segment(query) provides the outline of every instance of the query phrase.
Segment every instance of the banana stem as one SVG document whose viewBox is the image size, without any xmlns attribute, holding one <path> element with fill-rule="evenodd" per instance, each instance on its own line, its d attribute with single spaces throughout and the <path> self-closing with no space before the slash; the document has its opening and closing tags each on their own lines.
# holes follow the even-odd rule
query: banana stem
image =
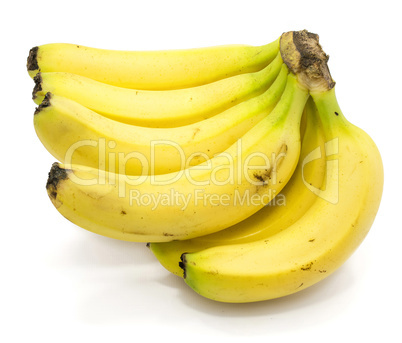
<svg viewBox="0 0 402 343">
<path fill-rule="evenodd" d="M 281 37 L 280 42 L 280 52 L 283 60 L 293 74 L 297 75 L 299 83 L 304 86 L 312 92 L 323 92 L 332 89 L 335 84 L 330 74 L 327 64 L 329 57 L 323 50 L 319 43 L 319 36 L 306 30 L 300 31 L 292 31 L 284 33 Z"/>
<path fill-rule="evenodd" d="M 340 130 L 346 129 L 350 126 L 349 122 L 343 114 L 337 100 L 334 88 L 323 92 L 310 92 L 311 97 L 314 101 L 321 118 L 323 126 L 325 127 L 327 131 L 333 131 L 334 128 L 339 131 Z"/>
<path fill-rule="evenodd" d="M 335 95 L 335 83 L 330 74 L 328 63 L 329 57 L 323 50 L 319 42 L 319 36 L 306 30 L 300 31 L 291 31 L 283 34 L 280 39 L 280 52 L 283 60 L 291 72 L 296 75 L 299 84 L 309 90 L 310 95 L 313 99 L 322 118 L 323 124 L 329 131 L 336 127 L 338 131 L 340 129 L 346 128 L 351 125 L 344 116 L 340 108 Z"/>
</svg>

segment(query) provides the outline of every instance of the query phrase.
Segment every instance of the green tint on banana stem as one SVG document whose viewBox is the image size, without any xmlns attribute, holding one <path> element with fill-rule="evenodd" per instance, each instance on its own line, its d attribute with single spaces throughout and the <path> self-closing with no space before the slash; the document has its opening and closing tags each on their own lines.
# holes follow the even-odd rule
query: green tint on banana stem
<svg viewBox="0 0 402 343">
<path fill-rule="evenodd" d="M 308 96 L 307 90 L 300 86 L 293 74 L 289 74 L 285 89 L 280 100 L 273 111 L 242 136 L 240 140 L 221 153 L 201 165 L 174 173 L 141 177 L 133 179 L 121 174 L 105 173 L 100 174 L 98 169 L 72 165 L 68 166 L 56 165 L 51 169 L 48 191 L 50 199 L 60 213 L 74 223 L 92 232 L 117 239 L 140 242 L 162 242 L 192 238 L 223 230 L 247 218 L 262 208 L 284 187 L 291 177 L 297 165 L 300 154 L 300 121 Z M 178 202 L 156 204 L 151 200 L 159 198 L 161 194 L 168 196 L 173 192 L 187 196 L 188 202 L 184 205 Z M 66 177 L 58 181 L 59 169 L 68 171 Z M 208 195 L 218 197 L 222 202 L 222 206 L 218 206 Z M 250 163 L 249 156 L 259 157 Z M 141 201 L 143 194 L 150 201 Z M 286 117 L 285 121 L 280 119 Z"/>
<path fill-rule="evenodd" d="M 227 302 L 249 302 L 267 300 L 293 294 L 313 285 L 336 271 L 352 254 L 362 242 L 369 231 L 379 208 L 383 185 L 383 169 L 380 154 L 372 139 L 362 130 L 348 122 L 343 115 L 336 100 L 334 88 L 330 90 L 311 93 L 324 128 L 327 153 L 325 188 L 318 195 L 314 203 L 299 220 L 274 236 L 244 244 L 219 246 L 193 253 L 186 254 L 182 256 L 186 283 L 202 296 L 218 301 Z"/>
<path fill-rule="evenodd" d="M 306 125 L 303 137 L 299 163 L 292 177 L 281 192 L 269 204 L 252 216 L 229 228 L 216 233 L 188 240 L 159 243 L 149 243 L 148 246 L 164 267 L 171 272 L 179 276 L 183 276 L 183 271 L 179 265 L 181 254 L 199 251 L 215 246 L 245 243 L 261 239 L 267 239 L 297 221 L 314 202 L 318 195 L 309 188 L 320 189 L 324 180 L 325 172 L 325 140 L 322 126 L 314 103 L 310 97 L 305 109 Z"/>
<path fill-rule="evenodd" d="M 230 45 L 191 49 L 166 50 L 162 51 L 125 51 L 98 49 L 79 45 L 58 43 L 41 45 L 31 49 L 27 61 L 28 74 L 33 77 L 39 72 L 67 72 L 88 77 L 101 82 L 125 88 L 157 90 L 176 89 L 198 86 L 236 75 L 253 72 L 260 70 L 273 60 L 279 51 L 279 39 L 271 43 L 261 46 L 237 45 Z"/>
<path fill-rule="evenodd" d="M 238 75 L 200 86 L 176 90 L 170 90 L 158 91 L 129 89 L 106 84 L 75 74 L 60 72 L 39 73 L 34 77 L 35 85 L 33 93 L 33 100 L 39 105 L 48 92 L 70 99 L 106 117 L 122 122 L 139 126 L 162 128 L 172 128 L 187 125 L 207 119 L 224 111 L 242 102 L 264 93 L 272 84 L 279 73 L 283 64 L 281 55 L 277 54 L 276 58 L 263 69 L 257 72 Z"/>
</svg>

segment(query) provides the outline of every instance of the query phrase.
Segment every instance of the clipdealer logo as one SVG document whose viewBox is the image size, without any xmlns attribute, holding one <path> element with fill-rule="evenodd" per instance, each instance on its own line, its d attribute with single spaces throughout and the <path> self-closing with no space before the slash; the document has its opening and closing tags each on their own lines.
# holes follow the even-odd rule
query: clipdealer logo
<svg viewBox="0 0 402 343">
<path fill-rule="evenodd" d="M 82 185 L 106 184 L 114 185 L 118 183 L 136 186 L 146 183 L 162 186 L 172 185 L 184 175 L 191 184 L 197 186 L 206 186 L 211 184 L 219 186 L 229 184 L 241 184 L 245 180 L 254 185 L 260 185 L 261 181 L 252 177 L 252 175 L 262 171 L 269 171 L 271 183 L 276 184 L 276 168 L 286 154 L 285 150 L 268 156 L 260 152 L 254 152 L 244 156 L 241 138 L 235 143 L 235 153 L 222 152 L 211 157 L 219 159 L 219 163 L 214 163 L 204 152 L 196 153 L 187 156 L 179 144 L 171 141 L 162 140 L 154 141 L 150 144 L 149 159 L 142 153 L 135 151 L 126 154 L 121 152 L 107 152 L 107 150 L 114 149 L 117 144 L 113 141 L 106 141 L 103 137 L 98 140 L 82 140 L 70 146 L 65 155 L 65 165 L 71 165 L 73 161 L 73 156 L 80 149 L 98 149 L 98 158 L 97 175 L 90 179 L 83 179 L 77 176 L 72 176 L 71 180 Z M 159 145 L 168 145 L 176 149 L 180 157 L 180 170 L 165 174 L 156 174 L 154 165 L 161 162 L 156 159 L 155 148 Z M 127 163 L 133 160 L 141 164 L 141 175 L 129 175 L 125 173 Z M 191 165 L 194 156 L 202 156 L 206 160 L 200 164 Z M 121 196 L 125 196 L 124 189 L 121 189 Z M 204 170 L 208 177 L 202 178 Z"/>
<path fill-rule="evenodd" d="M 186 159 L 185 153 L 177 143 L 163 140 L 153 141 L 150 147 L 151 161 L 145 155 L 135 151 L 128 153 L 107 151 L 116 148 L 116 142 L 101 138 L 97 140 L 83 140 L 75 143 L 66 151 L 65 165 L 71 164 L 74 155 L 81 147 L 98 149 L 99 163 L 97 170 L 97 175 L 90 179 L 84 179 L 72 173 L 70 177 L 72 181 L 82 185 L 106 184 L 119 187 L 119 197 L 128 197 L 131 206 L 150 206 L 154 209 L 159 206 L 179 206 L 183 209 L 187 207 L 190 202 L 213 206 L 282 206 L 286 205 L 286 197 L 281 193 L 275 194 L 272 189 L 261 195 L 247 190 L 242 193 L 235 188 L 232 194 L 210 193 L 206 192 L 204 187 L 211 184 L 219 186 L 229 184 L 242 183 L 243 175 L 248 182 L 255 185 L 261 185 L 261 180 L 250 177 L 250 171 L 270 170 L 270 183 L 275 185 L 277 167 L 287 152 L 280 152 L 269 157 L 261 153 L 255 152 L 246 157 L 242 156 L 241 138 L 237 142 L 236 157 L 226 153 L 219 153 L 222 163 L 213 167 L 211 160 L 203 153 L 193 153 Z M 302 161 L 302 181 L 307 188 L 319 197 L 333 204 L 337 203 L 339 198 L 338 187 L 338 161 L 335 157 L 339 151 L 338 137 L 326 143 L 323 152 L 320 146 L 309 153 Z M 181 170 L 169 174 L 157 175 L 152 174 L 156 162 L 154 149 L 158 144 L 170 145 L 177 150 L 181 159 Z M 316 188 L 306 180 L 304 170 L 308 163 L 321 158 L 326 158 L 326 172 L 324 188 Z M 189 183 L 195 186 L 190 193 L 180 192 L 172 188 L 164 187 L 154 193 L 144 193 L 139 189 L 130 189 L 127 195 L 126 185 L 138 186 L 144 183 L 161 186 L 167 186 L 172 185 L 184 175 Z M 142 175 L 127 175 L 121 172 L 125 170 L 126 163 L 133 158 L 142 164 Z M 201 180 L 194 177 L 193 172 L 211 170 L 209 179 Z M 205 162 L 198 165 L 191 165 L 192 156 L 204 154 Z M 218 177 L 221 171 L 226 171 L 224 179 Z M 253 165 L 253 158 L 259 159 L 258 165 Z"/>
<path fill-rule="evenodd" d="M 129 205 L 139 207 L 151 207 L 151 210 L 154 210 L 160 206 L 169 207 L 177 207 L 184 211 L 190 204 L 197 206 L 211 207 L 218 206 L 251 206 L 255 207 L 274 206 L 286 206 L 286 198 L 281 194 L 276 195 L 275 190 L 269 189 L 265 194 L 252 193 L 249 189 L 242 193 L 236 189 L 232 194 L 226 193 L 221 194 L 215 193 L 207 193 L 202 189 L 196 189 L 192 192 L 186 193 L 182 193 L 172 188 L 167 193 L 141 193 L 138 189 L 130 190 L 129 195 Z"/>
<path fill-rule="evenodd" d="M 339 161 L 335 157 L 339 152 L 339 140 L 340 139 L 336 138 L 332 140 L 325 143 L 324 148 L 324 153 L 322 153 L 320 146 L 315 149 L 308 154 L 303 160 L 302 165 L 302 179 L 305 186 L 312 192 L 319 197 L 332 204 L 337 204 L 339 200 Z M 315 160 L 320 159 L 325 157 L 326 161 L 326 167 L 325 169 L 326 173 L 324 177 L 325 182 L 323 188 L 317 188 L 312 185 L 308 182 L 306 180 L 304 172 L 304 169 L 307 164 Z"/>
</svg>

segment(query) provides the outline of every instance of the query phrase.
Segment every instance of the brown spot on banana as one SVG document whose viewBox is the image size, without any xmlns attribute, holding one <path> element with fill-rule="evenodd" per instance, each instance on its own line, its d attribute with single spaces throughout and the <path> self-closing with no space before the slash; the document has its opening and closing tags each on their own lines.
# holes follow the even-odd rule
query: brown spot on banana
<svg viewBox="0 0 402 343">
<path fill-rule="evenodd" d="M 302 271 L 306 271 L 311 270 L 313 263 L 313 262 L 310 263 L 306 265 L 304 265 L 300 268 Z"/>
<path fill-rule="evenodd" d="M 198 128 L 194 129 L 194 130 L 192 138 L 194 140 L 196 135 L 200 132 L 200 128 Z"/>
<path fill-rule="evenodd" d="M 272 178 L 272 184 L 276 184 L 277 181 L 276 176 L 277 169 L 279 168 L 287 154 L 288 148 L 287 144 L 283 143 L 277 153 L 272 155 L 271 168 L 263 170 L 264 171 L 258 171 L 253 173 L 253 176 L 255 180 L 260 182 L 260 183 L 257 187 L 257 191 L 261 186 L 265 186 L 268 185 Z M 280 179 L 278 183 L 281 183 Z"/>
<path fill-rule="evenodd" d="M 267 185 L 269 181 L 271 178 L 272 168 L 268 169 L 265 170 L 265 171 L 261 173 L 257 173 L 257 172 L 253 174 L 253 176 L 257 181 L 261 182 L 261 185 Z"/>
</svg>

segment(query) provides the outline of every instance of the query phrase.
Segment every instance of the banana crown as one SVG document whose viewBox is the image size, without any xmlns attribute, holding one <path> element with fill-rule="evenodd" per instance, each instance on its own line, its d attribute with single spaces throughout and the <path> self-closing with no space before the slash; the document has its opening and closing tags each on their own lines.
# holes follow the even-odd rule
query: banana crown
<svg viewBox="0 0 402 343">
<path fill-rule="evenodd" d="M 319 36 L 302 29 L 302 31 L 293 31 L 285 33 L 281 36 L 280 43 L 280 52 L 284 62 L 295 75 L 297 75 L 299 82 L 311 91 L 324 91 L 332 89 L 335 85 L 335 82 L 333 81 L 329 71 L 328 64 L 329 57 L 323 50 L 319 43 Z"/>
</svg>

